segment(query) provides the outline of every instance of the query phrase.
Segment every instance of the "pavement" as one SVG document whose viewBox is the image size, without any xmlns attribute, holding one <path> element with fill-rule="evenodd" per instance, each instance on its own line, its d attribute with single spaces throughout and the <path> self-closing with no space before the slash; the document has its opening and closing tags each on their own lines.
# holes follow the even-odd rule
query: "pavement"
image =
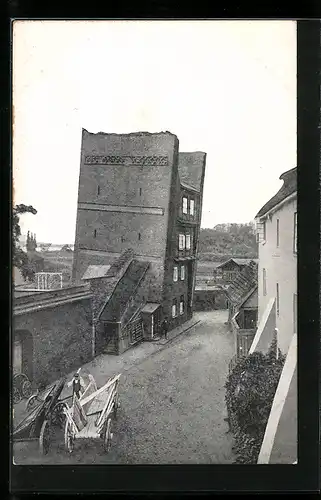
<svg viewBox="0 0 321 500">
<path fill-rule="evenodd" d="M 73 454 L 67 454 L 63 448 L 63 438 L 59 432 L 54 440 L 50 453 L 44 457 L 40 456 L 37 447 L 37 443 L 15 443 L 14 453 L 15 463 L 22 464 L 89 464 L 186 463 L 232 463 L 234 459 L 232 451 L 232 438 L 226 425 L 225 391 L 224 387 L 228 371 L 228 363 L 234 352 L 233 337 L 225 324 L 227 317 L 226 311 L 212 311 L 204 313 L 196 313 L 192 320 L 168 333 L 168 338 L 152 342 L 145 342 L 131 349 L 120 356 L 106 355 L 99 356 L 82 367 L 81 373 L 90 373 L 95 377 L 98 387 L 104 384 L 108 378 L 118 373 L 122 374 L 120 388 L 121 407 L 118 418 L 113 425 L 114 438 L 111 450 L 108 454 L 104 453 L 102 443 L 93 441 L 77 442 Z"/>
</svg>

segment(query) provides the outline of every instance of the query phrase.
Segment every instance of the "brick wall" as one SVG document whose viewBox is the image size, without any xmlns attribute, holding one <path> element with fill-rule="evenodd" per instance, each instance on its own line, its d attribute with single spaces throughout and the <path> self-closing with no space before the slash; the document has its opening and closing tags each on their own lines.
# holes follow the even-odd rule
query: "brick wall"
<svg viewBox="0 0 321 500">
<path fill-rule="evenodd" d="M 137 254 L 165 258 L 169 214 L 170 190 L 172 179 L 173 163 L 177 161 L 178 141 L 175 135 L 169 133 L 151 134 L 91 134 L 84 130 L 82 138 L 82 146 L 78 202 L 114 206 L 114 211 L 78 209 L 77 219 L 73 276 L 77 280 L 83 267 L 81 247 L 98 251 L 122 252 L 131 246 Z M 88 164 L 87 157 L 101 157 L 108 154 L 108 158 L 117 156 L 124 158 L 131 156 L 140 157 L 165 156 L 168 160 L 163 164 L 146 164 L 142 165 L 124 164 Z M 163 210 L 163 214 L 121 212 L 116 208 L 120 206 L 133 207 L 142 207 L 143 211 L 151 207 Z"/>
</svg>

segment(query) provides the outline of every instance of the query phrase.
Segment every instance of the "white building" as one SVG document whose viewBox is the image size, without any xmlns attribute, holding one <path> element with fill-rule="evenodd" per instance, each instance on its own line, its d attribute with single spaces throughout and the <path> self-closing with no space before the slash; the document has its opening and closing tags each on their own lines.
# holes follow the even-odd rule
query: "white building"
<svg viewBox="0 0 321 500">
<path fill-rule="evenodd" d="M 286 358 L 271 410 L 258 460 L 258 464 L 275 463 L 285 463 L 292 464 L 297 462 L 297 168 L 284 172 L 279 178 L 283 181 L 283 185 L 276 195 L 269 200 L 256 215 L 257 231 L 259 245 L 258 290 L 258 327 L 249 353 L 256 351 L 267 352 L 276 332 L 278 347 Z"/>
<path fill-rule="evenodd" d="M 270 309 L 274 308 L 275 323 L 278 333 L 278 346 L 285 355 L 289 348 L 293 334 L 297 332 L 297 169 L 295 168 L 284 173 L 279 177 L 283 181 L 283 185 L 276 195 L 269 200 L 261 209 L 256 216 L 259 246 L 258 289 L 258 325 Z M 274 300 L 274 306 L 271 305 Z"/>
</svg>

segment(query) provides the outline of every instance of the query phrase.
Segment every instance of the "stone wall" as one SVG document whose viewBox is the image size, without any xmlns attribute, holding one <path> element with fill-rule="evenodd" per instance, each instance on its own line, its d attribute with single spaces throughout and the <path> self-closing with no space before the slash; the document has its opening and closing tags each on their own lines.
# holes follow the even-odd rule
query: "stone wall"
<svg viewBox="0 0 321 500">
<path fill-rule="evenodd" d="M 77 368 L 91 359 L 92 355 L 91 298 L 82 300 L 19 315 L 14 317 L 13 324 L 13 338 L 18 337 L 20 331 L 27 331 L 32 335 L 33 351 L 30 361 L 32 365 L 32 378 L 36 387 L 40 382 L 49 383 Z"/>
</svg>

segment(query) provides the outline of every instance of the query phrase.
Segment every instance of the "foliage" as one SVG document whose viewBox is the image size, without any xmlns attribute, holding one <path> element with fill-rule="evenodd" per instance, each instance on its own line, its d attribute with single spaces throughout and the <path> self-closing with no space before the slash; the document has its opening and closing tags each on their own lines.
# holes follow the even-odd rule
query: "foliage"
<svg viewBox="0 0 321 500">
<path fill-rule="evenodd" d="M 258 248 L 254 228 L 252 223 L 244 224 L 239 224 L 234 223 L 230 224 L 221 224 L 216 226 L 212 229 L 201 229 L 199 239 L 199 256 L 200 260 L 215 261 L 219 261 L 221 262 L 233 257 L 246 258 L 257 258 L 258 254 Z"/>
<path fill-rule="evenodd" d="M 19 204 L 21 205 L 16 205 L 13 209 L 12 225 L 13 243 L 13 266 L 19 268 L 24 279 L 32 280 L 34 276 L 34 270 L 33 265 L 28 258 L 27 253 L 22 250 L 19 244 L 19 239 L 21 235 L 20 220 L 20 215 L 27 213 L 35 214 L 38 212 L 31 205 L 27 206 L 23 204 Z"/>
<path fill-rule="evenodd" d="M 276 390 L 285 359 L 279 350 L 276 356 L 276 344 L 274 339 L 267 354 L 256 352 L 246 357 L 240 358 L 228 377 L 226 385 L 226 401 L 229 425 L 235 439 L 234 451 L 236 455 L 236 463 L 255 464 L 257 461 Z"/>
<path fill-rule="evenodd" d="M 36 238 L 35 234 L 33 234 L 28 231 L 27 236 L 26 247 L 27 251 L 32 251 L 30 252 L 36 251 L 37 245 Z"/>
</svg>

